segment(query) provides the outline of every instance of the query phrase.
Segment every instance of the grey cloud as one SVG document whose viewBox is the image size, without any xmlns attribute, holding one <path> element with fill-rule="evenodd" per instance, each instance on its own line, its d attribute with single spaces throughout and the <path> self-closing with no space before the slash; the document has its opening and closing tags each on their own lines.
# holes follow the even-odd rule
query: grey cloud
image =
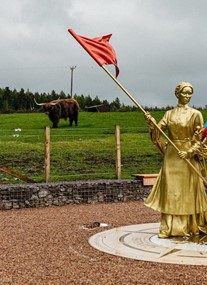
<svg viewBox="0 0 207 285">
<path fill-rule="evenodd" d="M 62 0 L 21 0 L 17 1 L 9 0 L 0 5 L 0 35 L 1 39 L 0 52 L 0 87 L 23 88 L 41 92 L 51 92 L 51 90 L 70 92 L 70 66 L 76 65 L 77 67 L 74 72 L 74 93 L 94 96 L 111 101 L 118 97 L 124 103 L 133 104 L 126 96 L 78 44 L 67 31 L 68 27 L 74 29 L 78 34 L 88 37 L 94 37 L 112 33 L 111 43 L 116 51 L 120 70 L 119 80 L 142 105 L 156 105 L 160 106 L 175 105 L 174 88 L 177 83 L 184 80 L 190 81 L 195 87 L 195 95 L 192 99 L 192 104 L 198 106 L 204 106 L 207 100 L 205 95 L 206 91 L 207 63 L 206 51 L 207 47 L 207 20 L 206 16 L 207 2 L 203 0 L 157 0 L 112 0 L 78 0 L 74 1 Z M 114 73 L 113 67 L 107 66 L 110 70 Z"/>
</svg>

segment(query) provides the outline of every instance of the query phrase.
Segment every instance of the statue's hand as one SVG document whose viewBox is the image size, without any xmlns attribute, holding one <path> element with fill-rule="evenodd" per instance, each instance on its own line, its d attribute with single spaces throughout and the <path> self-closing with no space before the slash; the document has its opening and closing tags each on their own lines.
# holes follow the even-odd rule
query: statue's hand
<svg viewBox="0 0 207 285">
<path fill-rule="evenodd" d="M 198 127 L 197 125 L 196 130 L 194 133 L 194 137 L 197 141 L 201 141 L 203 137 L 203 132 L 201 127 L 199 125 Z"/>
<path fill-rule="evenodd" d="M 180 157 L 180 158 L 184 159 L 188 159 L 192 157 L 192 155 L 191 151 L 189 152 L 183 151 L 179 151 L 178 154 Z"/>
<path fill-rule="evenodd" d="M 153 118 L 149 112 L 146 112 L 144 116 L 145 116 L 145 118 L 148 123 L 150 128 L 153 129 L 155 124 L 156 124 L 156 120 Z"/>
<path fill-rule="evenodd" d="M 185 151 L 179 151 L 178 154 L 180 157 L 181 158 L 183 159 L 187 158 L 187 152 Z"/>
<path fill-rule="evenodd" d="M 149 122 L 150 121 L 152 117 L 150 113 L 149 112 L 145 112 L 144 117 L 145 115 L 145 119 Z"/>
</svg>

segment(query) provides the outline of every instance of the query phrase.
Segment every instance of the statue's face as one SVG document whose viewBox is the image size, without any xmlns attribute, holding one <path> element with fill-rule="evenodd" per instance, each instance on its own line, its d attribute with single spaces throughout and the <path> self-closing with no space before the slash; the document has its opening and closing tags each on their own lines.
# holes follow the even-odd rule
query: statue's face
<svg viewBox="0 0 207 285">
<path fill-rule="evenodd" d="M 192 90 L 191 88 L 186 86 L 186 87 L 183 88 L 182 92 L 178 95 L 179 103 L 184 104 L 188 104 L 192 96 Z"/>
</svg>

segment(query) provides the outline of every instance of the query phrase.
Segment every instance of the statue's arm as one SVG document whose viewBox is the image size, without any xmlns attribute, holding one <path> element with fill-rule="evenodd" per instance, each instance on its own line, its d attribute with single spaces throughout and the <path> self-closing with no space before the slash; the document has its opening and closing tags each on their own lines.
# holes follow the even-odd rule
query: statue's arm
<svg viewBox="0 0 207 285">
<path fill-rule="evenodd" d="M 149 132 L 152 143 L 156 145 L 162 154 L 164 155 L 167 144 L 161 135 L 159 129 L 155 126 L 157 125 L 163 130 L 167 129 L 166 128 L 165 117 L 165 115 L 162 120 L 157 124 L 155 118 L 152 117 L 150 113 L 147 112 L 145 115 L 145 119 L 147 120 L 149 127 Z"/>
<path fill-rule="evenodd" d="M 204 156 L 204 150 L 202 140 L 202 128 L 204 123 L 202 115 L 200 112 L 197 112 L 195 118 L 193 127 L 194 129 L 194 136 L 192 141 L 192 145 L 189 149 L 188 151 L 182 151 L 178 152 L 178 153 L 181 158 L 185 158 L 189 159 L 196 155 L 203 156 Z"/>
</svg>

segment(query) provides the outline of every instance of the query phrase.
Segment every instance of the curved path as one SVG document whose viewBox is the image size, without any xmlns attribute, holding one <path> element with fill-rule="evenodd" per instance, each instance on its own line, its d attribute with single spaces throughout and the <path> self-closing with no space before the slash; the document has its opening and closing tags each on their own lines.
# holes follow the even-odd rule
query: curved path
<svg viewBox="0 0 207 285">
<path fill-rule="evenodd" d="M 98 233 L 89 238 L 89 244 L 95 248 L 104 252 L 115 255 L 138 260 L 150 261 L 154 262 L 195 265 L 207 265 L 207 239 L 205 235 L 188 238 L 180 238 L 162 239 L 158 238 L 159 223 L 148 223 L 146 224 L 140 224 L 120 227 Z"/>
</svg>

